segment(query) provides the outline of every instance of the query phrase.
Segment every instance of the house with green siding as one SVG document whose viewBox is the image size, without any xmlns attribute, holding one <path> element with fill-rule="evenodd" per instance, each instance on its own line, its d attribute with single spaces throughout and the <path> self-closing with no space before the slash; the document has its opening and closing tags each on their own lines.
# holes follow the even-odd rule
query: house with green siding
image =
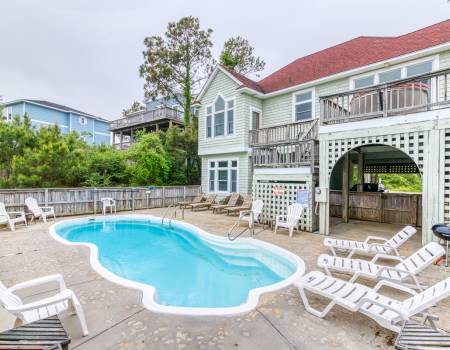
<svg viewBox="0 0 450 350">
<path fill-rule="evenodd" d="M 264 220 L 270 223 L 276 215 L 284 214 L 288 205 L 297 201 L 306 205 L 300 229 L 330 233 L 330 215 L 341 217 L 344 222 L 354 218 L 373 221 L 407 223 L 423 227 L 424 242 L 431 239 L 429 228 L 433 222 L 450 221 L 450 124 L 449 81 L 448 70 L 450 66 L 450 19 L 425 28 L 396 37 L 359 37 L 298 59 L 257 82 L 223 66 L 217 66 L 205 84 L 197 99 L 199 122 L 199 154 L 202 160 L 202 187 L 204 192 L 225 196 L 233 191 L 259 198 L 265 202 Z M 415 221 L 408 215 L 392 217 L 386 208 L 368 208 L 358 201 L 374 202 L 364 197 L 367 174 L 394 173 L 418 173 L 422 176 L 423 190 L 419 206 L 416 198 Z"/>
</svg>

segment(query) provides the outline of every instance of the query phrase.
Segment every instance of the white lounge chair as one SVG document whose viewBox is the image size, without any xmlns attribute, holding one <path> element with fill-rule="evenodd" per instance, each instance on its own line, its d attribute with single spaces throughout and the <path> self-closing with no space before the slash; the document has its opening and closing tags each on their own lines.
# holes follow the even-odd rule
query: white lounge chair
<svg viewBox="0 0 450 350">
<path fill-rule="evenodd" d="M 421 285 L 417 279 L 417 275 L 432 264 L 438 258 L 445 254 L 444 248 L 439 244 L 435 242 L 430 242 L 410 256 L 405 259 L 396 256 L 381 254 L 377 254 L 370 262 L 365 260 L 340 257 L 324 254 L 320 255 L 318 259 L 318 266 L 322 267 L 330 277 L 332 276 L 331 271 L 335 271 L 341 273 L 345 273 L 353 275 L 349 282 L 354 282 L 360 277 L 378 280 L 386 280 L 405 285 L 414 288 L 423 289 Z M 400 261 L 396 266 L 389 266 L 376 264 L 376 261 L 381 258 Z"/>
<path fill-rule="evenodd" d="M 54 220 L 56 220 L 54 209 L 54 208 L 49 206 L 45 207 L 45 206 L 40 207 L 38 204 L 37 200 L 31 197 L 29 197 L 25 199 L 25 203 L 29 211 L 33 214 L 32 218 L 33 222 L 36 219 L 42 219 L 44 223 L 45 222 L 47 221 L 47 217 L 52 216 L 53 216 Z"/>
<path fill-rule="evenodd" d="M 0 202 L 0 224 L 8 224 L 11 230 L 11 231 L 15 231 L 15 225 L 18 223 L 23 222 L 26 226 L 27 224 L 26 217 L 24 212 L 22 211 L 13 211 L 7 212 L 4 203 Z"/>
<path fill-rule="evenodd" d="M 110 208 L 110 213 L 113 214 L 113 209 L 115 214 L 116 212 L 117 214 L 116 202 L 113 198 L 107 197 L 103 198 L 101 198 L 102 206 L 102 211 L 103 215 L 106 215 L 107 209 Z"/>
<path fill-rule="evenodd" d="M 398 251 L 399 247 L 415 234 L 417 230 L 411 226 L 407 226 L 395 234 L 392 238 L 388 240 L 382 237 L 374 236 L 368 236 L 364 242 L 338 239 L 328 237 L 324 239 L 324 245 L 329 248 L 334 256 L 336 256 L 336 250 L 346 252 L 350 252 L 347 256 L 348 258 L 352 257 L 355 253 L 371 255 L 382 254 L 393 254 L 400 256 Z M 371 243 L 371 241 L 377 241 L 383 243 Z"/>
<path fill-rule="evenodd" d="M 71 289 L 67 289 L 63 278 L 61 274 L 56 274 L 35 279 L 17 284 L 7 289 L 0 281 L 0 303 L 5 309 L 16 317 L 16 321 L 15 326 L 29 323 L 56 315 L 59 315 L 67 311 L 71 311 L 77 315 L 79 320 L 83 335 L 87 337 L 88 331 L 83 310 L 78 299 Z M 55 295 L 35 301 L 24 304 L 20 298 L 14 292 L 19 290 L 49 283 L 52 282 L 57 282 L 59 286 L 59 290 Z"/>
<path fill-rule="evenodd" d="M 249 228 L 253 227 L 254 223 L 259 223 L 260 217 L 264 206 L 264 202 L 261 200 L 255 200 L 252 202 L 251 209 L 249 210 L 245 210 L 240 212 L 239 221 L 243 221 L 248 222 Z"/>
<path fill-rule="evenodd" d="M 373 289 L 360 284 L 341 280 L 318 271 L 313 271 L 304 276 L 298 281 L 295 284 L 298 288 L 306 310 L 316 316 L 321 318 L 325 317 L 332 308 L 337 305 L 354 312 L 358 311 L 373 319 L 381 326 L 396 332 L 400 331 L 402 323 L 414 316 L 422 316 L 430 322 L 435 329 L 432 317 L 426 313 L 429 308 L 435 305 L 442 300 L 450 296 L 450 277 L 419 293 L 407 287 L 383 280 L 378 283 Z M 382 286 L 388 286 L 413 295 L 402 301 L 388 297 L 378 292 Z M 321 311 L 310 306 L 306 293 L 307 291 L 331 300 L 329 304 Z"/>
<path fill-rule="evenodd" d="M 276 216 L 275 229 L 275 235 L 279 227 L 287 228 L 289 232 L 289 237 L 292 237 L 294 228 L 298 229 L 298 223 L 301 218 L 303 211 L 303 205 L 296 203 L 289 205 L 287 211 L 287 215 L 280 215 Z"/>
</svg>

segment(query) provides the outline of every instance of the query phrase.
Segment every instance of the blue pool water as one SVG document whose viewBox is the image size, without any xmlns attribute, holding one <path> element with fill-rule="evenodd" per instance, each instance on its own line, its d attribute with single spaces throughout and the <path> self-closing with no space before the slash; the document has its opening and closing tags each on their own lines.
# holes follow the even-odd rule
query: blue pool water
<svg viewBox="0 0 450 350">
<path fill-rule="evenodd" d="M 97 218 L 94 222 L 87 219 L 65 222 L 56 226 L 55 230 L 58 235 L 70 242 L 91 243 L 97 246 L 100 264 L 113 273 L 126 279 L 150 285 L 156 288 L 156 301 L 160 304 L 174 306 L 215 308 L 237 306 L 247 302 L 249 290 L 276 283 L 292 275 L 297 270 L 292 262 L 266 249 L 252 244 L 209 240 L 173 222 L 171 226 L 161 225 L 160 220 L 128 218 L 117 219 L 111 218 Z"/>
</svg>

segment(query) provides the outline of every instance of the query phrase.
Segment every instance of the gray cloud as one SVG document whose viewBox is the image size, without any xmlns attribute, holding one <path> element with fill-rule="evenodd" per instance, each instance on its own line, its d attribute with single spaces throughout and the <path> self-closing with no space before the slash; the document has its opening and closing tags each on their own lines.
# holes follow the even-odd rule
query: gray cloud
<svg viewBox="0 0 450 350">
<path fill-rule="evenodd" d="M 138 68 L 142 61 L 143 40 L 145 36 L 164 33 L 167 22 L 175 20 L 184 15 L 193 15 L 199 17 L 203 26 L 213 28 L 214 54 L 218 55 L 224 40 L 232 36 L 241 35 L 249 39 L 256 49 L 256 53 L 264 58 L 267 64 L 263 77 L 299 57 L 361 35 L 388 36 L 402 34 L 447 19 L 450 12 L 450 4 L 445 0 L 369 0 L 264 1 L 258 0 L 198 1 L 90 0 L 0 0 L 0 94 L 6 100 L 25 98 L 45 99 L 70 106 L 109 119 L 114 119 L 134 100 L 143 98 L 142 82 L 138 74 Z"/>
</svg>

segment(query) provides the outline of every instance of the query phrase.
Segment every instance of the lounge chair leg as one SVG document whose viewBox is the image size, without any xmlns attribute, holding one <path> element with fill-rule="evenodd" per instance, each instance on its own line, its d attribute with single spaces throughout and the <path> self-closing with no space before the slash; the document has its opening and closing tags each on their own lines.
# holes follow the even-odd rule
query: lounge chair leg
<svg viewBox="0 0 450 350">
<path fill-rule="evenodd" d="M 299 287 L 299 292 L 304 305 L 306 310 L 312 314 L 320 318 L 324 318 L 334 306 L 335 305 L 334 301 L 332 301 L 321 311 L 314 308 L 310 306 L 308 299 L 303 288 Z"/>
</svg>

